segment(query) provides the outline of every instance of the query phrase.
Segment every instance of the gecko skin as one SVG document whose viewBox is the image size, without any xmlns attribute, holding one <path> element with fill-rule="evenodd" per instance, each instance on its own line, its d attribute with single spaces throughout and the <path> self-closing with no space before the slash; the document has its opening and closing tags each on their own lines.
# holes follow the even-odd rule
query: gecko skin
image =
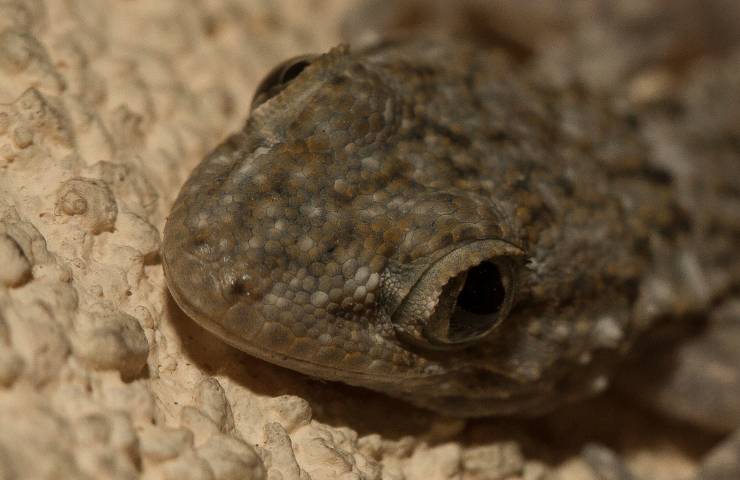
<svg viewBox="0 0 740 480">
<path fill-rule="evenodd" d="M 374 389 L 456 417 L 541 412 L 604 389 L 614 367 L 658 316 L 692 309 L 661 300 L 654 287 L 683 289 L 668 261 L 686 236 L 687 215 L 676 205 L 671 179 L 653 167 L 635 124 L 614 114 L 602 102 L 575 91 L 546 89 L 498 55 L 454 43 L 414 41 L 386 44 L 352 53 L 344 46 L 320 56 L 295 59 L 275 68 L 258 89 L 247 124 L 206 157 L 182 188 L 166 224 L 162 252 L 167 281 L 174 299 L 189 316 L 230 344 L 254 356 L 317 377 Z"/>
</svg>

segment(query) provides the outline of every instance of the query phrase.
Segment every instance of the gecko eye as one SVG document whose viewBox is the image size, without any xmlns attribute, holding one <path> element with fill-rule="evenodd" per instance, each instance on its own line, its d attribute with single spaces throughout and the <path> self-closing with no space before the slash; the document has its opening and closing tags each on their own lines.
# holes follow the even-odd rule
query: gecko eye
<svg viewBox="0 0 740 480">
<path fill-rule="evenodd" d="M 508 265 L 498 265 L 491 261 L 485 261 L 451 278 L 441 292 L 438 307 L 432 315 L 423 333 L 433 343 L 451 344 L 466 343 L 485 335 L 503 319 L 501 312 L 512 286 L 512 274 Z M 442 308 L 446 302 L 450 304 L 455 303 L 453 308 Z"/>
<path fill-rule="evenodd" d="M 518 269 L 523 252 L 515 246 L 499 240 L 489 240 L 470 243 L 445 255 L 428 269 L 416 283 L 393 316 L 395 326 L 402 337 L 422 347 L 433 349 L 439 349 L 465 346 L 484 337 L 496 328 L 507 315 L 513 304 L 517 288 Z"/>
<path fill-rule="evenodd" d="M 278 65 L 269 72 L 260 83 L 256 90 L 251 104 L 250 111 L 277 95 L 308 66 L 309 66 L 316 57 L 316 55 L 306 55 L 292 58 Z"/>
</svg>

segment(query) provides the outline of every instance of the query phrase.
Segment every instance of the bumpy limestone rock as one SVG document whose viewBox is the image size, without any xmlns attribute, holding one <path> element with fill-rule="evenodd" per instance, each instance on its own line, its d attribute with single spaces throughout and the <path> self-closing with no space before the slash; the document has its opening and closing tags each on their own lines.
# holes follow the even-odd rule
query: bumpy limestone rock
<svg viewBox="0 0 740 480">
<path fill-rule="evenodd" d="M 219 431 L 226 432 L 233 430 L 234 426 L 233 412 L 223 389 L 219 382 L 213 378 L 205 378 L 196 385 L 194 395 L 195 406 L 212 421 Z"/>
<path fill-rule="evenodd" d="M 57 207 L 60 216 L 62 215 L 73 218 L 80 218 L 80 228 L 92 234 L 98 234 L 104 231 L 112 231 L 119 211 L 112 193 L 106 184 L 99 180 L 80 178 L 74 178 L 64 183 L 58 193 Z"/>
<path fill-rule="evenodd" d="M 31 270 L 31 266 L 30 262 L 16 242 L 8 234 L 3 234 L 0 238 L 0 262 L 4 267 L 0 275 L 0 282 L 7 287 L 17 286 L 23 282 L 30 276 Z"/>
<path fill-rule="evenodd" d="M 138 373 L 144 366 L 148 352 L 148 344 L 143 329 L 134 317 L 121 313 L 108 313 L 100 311 L 88 314 L 82 312 L 78 318 L 77 327 L 74 338 L 74 350 L 77 356 L 88 364 L 92 369 L 114 369 L 120 371 L 122 375 L 129 378 Z"/>
</svg>

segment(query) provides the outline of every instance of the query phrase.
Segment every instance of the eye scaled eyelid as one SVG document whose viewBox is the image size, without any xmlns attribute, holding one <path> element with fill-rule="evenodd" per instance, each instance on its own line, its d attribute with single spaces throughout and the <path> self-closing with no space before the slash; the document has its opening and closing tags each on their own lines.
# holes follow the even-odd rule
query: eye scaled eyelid
<svg viewBox="0 0 740 480">
<path fill-rule="evenodd" d="M 299 60 L 295 61 L 294 63 L 288 64 L 283 69 L 281 73 L 280 80 L 281 83 L 286 83 L 294 79 L 311 63 L 308 59 L 304 57 Z"/>
<path fill-rule="evenodd" d="M 317 55 L 302 55 L 287 60 L 277 65 L 266 75 L 262 79 L 255 90 L 250 110 L 253 110 L 277 95 L 292 81 L 294 80 L 316 59 Z"/>
<path fill-rule="evenodd" d="M 465 347 L 487 336 L 505 319 L 513 304 L 518 288 L 520 267 L 526 257 L 523 250 L 503 240 L 492 239 L 472 242 L 457 248 L 438 259 L 421 275 L 391 317 L 399 337 L 419 347 L 435 350 Z M 467 305 L 460 305 L 460 296 L 465 294 Z M 496 296 L 492 299 L 483 297 L 489 293 Z M 476 283 L 468 285 L 468 280 Z"/>
<path fill-rule="evenodd" d="M 437 326 L 436 336 L 430 325 L 423 333 L 433 342 L 452 345 L 467 344 L 488 335 L 503 321 L 515 300 L 517 271 L 511 258 L 504 257 L 493 260 L 485 260 L 464 272 L 465 276 L 464 285 L 455 298 L 455 307 L 450 316 L 444 319 L 442 324 Z"/>
</svg>

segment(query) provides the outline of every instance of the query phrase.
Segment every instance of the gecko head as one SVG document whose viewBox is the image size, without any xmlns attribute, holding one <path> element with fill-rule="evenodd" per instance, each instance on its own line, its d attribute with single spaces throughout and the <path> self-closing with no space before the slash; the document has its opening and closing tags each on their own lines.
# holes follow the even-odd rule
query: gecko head
<svg viewBox="0 0 740 480">
<path fill-rule="evenodd" d="M 440 350 L 463 349 L 487 339 L 505 319 L 515 300 L 524 251 L 514 244 L 511 228 L 490 199 L 443 178 L 429 181 L 419 174 L 416 148 L 420 146 L 405 96 L 369 62 L 352 61 L 344 47 L 325 55 L 302 57 L 283 63 L 267 75 L 255 94 L 251 116 L 243 130 L 209 154 L 184 186 L 168 220 L 163 242 L 163 258 L 168 284 L 175 300 L 191 317 L 229 343 L 253 355 L 310 374 L 387 391 L 402 377 L 412 384 L 444 369 L 455 357 L 440 358 Z"/>
<path fill-rule="evenodd" d="M 260 358 L 314 376 L 380 390 L 451 414 L 467 416 L 551 408 L 567 394 L 583 392 L 614 361 L 613 346 L 594 344 L 594 319 L 608 314 L 618 327 L 628 324 L 632 298 L 630 291 L 642 268 L 633 257 L 619 198 L 592 198 L 596 190 L 550 174 L 565 162 L 556 154 L 548 166 L 545 144 L 552 135 L 534 127 L 532 141 L 503 141 L 488 129 L 512 126 L 515 136 L 529 133 L 527 107 L 501 83 L 487 93 L 502 100 L 489 111 L 470 99 L 479 79 L 470 68 L 450 69 L 448 63 L 476 55 L 475 50 L 418 45 L 389 53 L 384 49 L 354 53 L 342 46 L 322 55 L 296 58 L 277 66 L 259 86 L 245 127 L 208 155 L 183 186 L 164 228 L 162 255 L 168 285 L 176 301 L 189 316 L 233 346 Z"/>
</svg>

